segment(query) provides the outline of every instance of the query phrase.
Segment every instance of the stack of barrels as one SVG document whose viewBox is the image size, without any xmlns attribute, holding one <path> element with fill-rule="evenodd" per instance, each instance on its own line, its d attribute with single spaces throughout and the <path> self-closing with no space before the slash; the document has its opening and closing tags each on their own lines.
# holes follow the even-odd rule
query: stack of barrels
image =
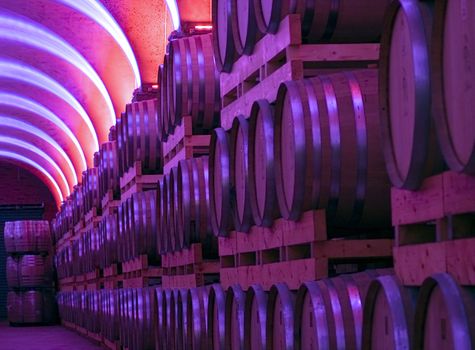
<svg viewBox="0 0 475 350">
<path fill-rule="evenodd" d="M 289 14 L 296 14 L 300 16 L 301 22 L 301 34 L 303 42 L 310 43 L 357 43 L 378 42 L 380 37 L 384 14 L 391 0 L 374 1 L 370 0 L 360 0 L 353 2 L 327 0 L 307 2 L 303 0 L 214 0 L 212 10 L 214 35 L 214 49 L 216 62 L 221 72 L 231 72 L 235 61 L 242 55 L 252 55 L 256 44 L 265 34 L 278 32 L 281 21 Z"/>
<path fill-rule="evenodd" d="M 7 282 L 10 289 L 7 299 L 8 319 L 11 325 L 32 324 L 47 324 L 55 322 L 55 295 L 53 287 L 53 268 L 51 252 L 52 247 L 50 230 L 48 221 L 16 221 L 5 223 L 4 236 L 5 248 L 8 255 L 6 265 L 7 271 Z"/>
<path fill-rule="evenodd" d="M 161 173 L 162 169 L 162 158 L 161 147 L 158 136 L 157 99 L 151 99 L 131 103 L 126 106 L 126 110 L 117 121 L 115 126 L 116 148 L 116 153 L 109 153 L 109 156 L 116 157 L 118 168 L 112 170 L 113 164 L 103 164 L 103 169 L 110 169 L 110 175 L 115 176 L 117 171 L 120 178 L 139 161 L 141 165 L 141 171 L 145 173 Z M 101 161 L 108 162 L 112 162 L 103 157 Z M 113 187 L 116 179 L 109 184 Z"/>
<path fill-rule="evenodd" d="M 112 199 L 120 199 L 120 182 L 119 169 L 117 145 L 117 135 L 116 126 L 112 126 L 109 132 L 109 140 L 101 145 L 99 153 L 98 177 L 99 179 L 99 198 L 103 199 L 110 190 L 112 193 Z"/>
<path fill-rule="evenodd" d="M 167 141 L 168 135 L 172 134 L 177 126 L 181 125 L 183 117 L 190 116 L 192 121 L 193 134 L 209 134 L 210 130 L 219 125 L 220 117 L 220 99 L 219 76 L 216 66 L 213 53 L 212 34 L 205 34 L 174 39 L 170 40 L 164 60 L 164 64 L 159 67 L 158 74 L 159 89 L 158 98 L 160 107 L 158 111 L 159 131 L 159 139 L 163 142 Z"/>
</svg>

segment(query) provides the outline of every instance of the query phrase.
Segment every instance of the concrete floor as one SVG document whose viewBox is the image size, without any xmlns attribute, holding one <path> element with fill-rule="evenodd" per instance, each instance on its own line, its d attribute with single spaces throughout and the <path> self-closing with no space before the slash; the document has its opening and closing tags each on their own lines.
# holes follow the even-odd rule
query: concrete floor
<svg viewBox="0 0 475 350">
<path fill-rule="evenodd" d="M 0 350 L 92 350 L 101 348 L 91 343 L 86 339 L 71 331 L 61 326 L 29 327 L 9 327 L 8 323 L 2 321 L 0 324 Z"/>
</svg>

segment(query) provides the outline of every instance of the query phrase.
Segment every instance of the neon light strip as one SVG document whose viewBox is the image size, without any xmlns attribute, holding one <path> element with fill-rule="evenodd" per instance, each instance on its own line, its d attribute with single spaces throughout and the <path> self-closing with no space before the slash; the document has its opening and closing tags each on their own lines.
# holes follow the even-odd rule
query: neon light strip
<svg viewBox="0 0 475 350">
<path fill-rule="evenodd" d="M 73 188 L 73 184 L 69 184 L 63 172 L 52 158 L 44 152 L 38 148 L 33 145 L 23 141 L 19 139 L 8 137 L 0 136 L 0 143 L 11 145 L 30 151 L 36 154 L 42 158 L 53 167 L 61 178 L 61 179 L 66 190 L 65 194 L 62 190 L 63 196 L 69 196 L 71 191 L 69 190 Z"/>
<path fill-rule="evenodd" d="M 34 85 L 40 88 L 44 89 L 60 98 L 71 106 L 81 117 L 81 118 L 85 123 L 91 134 L 95 144 L 95 151 L 98 151 L 99 147 L 98 137 L 90 118 L 82 106 L 73 95 L 55 80 L 39 71 L 12 61 L 0 61 L 0 76 Z"/>
<path fill-rule="evenodd" d="M 166 0 L 166 3 L 171 16 L 175 31 L 176 29 L 177 31 L 180 27 L 180 18 L 177 4 L 176 0 Z"/>
<path fill-rule="evenodd" d="M 56 191 L 59 202 L 62 202 L 64 198 L 60 190 L 58 185 L 51 175 L 42 167 L 40 165 L 33 161 L 21 155 L 17 154 L 13 152 L 4 151 L 0 150 L 0 157 L 16 160 L 29 165 L 33 167 L 45 175 L 51 183 Z"/>
<path fill-rule="evenodd" d="M 46 51 L 68 62 L 83 72 L 94 84 L 103 96 L 109 110 L 108 117 L 111 126 L 115 121 L 115 113 L 110 96 L 103 82 L 95 70 L 89 63 L 75 48 L 58 36 L 45 28 L 34 22 L 27 22 L 24 18 L 20 19 L 0 14 L 0 37 L 9 40 L 20 42 L 43 51 Z"/>
<path fill-rule="evenodd" d="M 104 6 L 99 1 L 83 0 L 56 0 L 84 14 L 97 23 L 109 33 L 121 48 L 128 60 L 134 73 L 135 79 L 135 88 L 141 87 L 141 79 L 138 65 L 132 48 L 126 36 L 119 25 L 114 18 Z"/>
<path fill-rule="evenodd" d="M 13 118 L 6 117 L 0 116 L 0 126 L 8 127 L 22 131 L 26 133 L 34 135 L 39 138 L 42 139 L 52 146 L 65 160 L 73 176 L 74 181 L 77 185 L 78 179 L 76 170 L 73 165 L 70 159 L 59 144 L 56 141 L 43 131 L 39 129 L 28 123 L 23 122 Z M 77 171 L 81 174 L 81 170 Z"/>
<path fill-rule="evenodd" d="M 87 164 L 84 152 L 78 140 L 74 134 L 63 121 L 52 112 L 48 109 L 41 105 L 31 100 L 11 94 L 5 93 L 0 93 L 0 104 L 11 106 L 23 109 L 31 112 L 39 116 L 52 122 L 65 133 L 74 144 L 78 151 L 81 157 L 83 164 L 83 170 L 87 169 Z"/>
</svg>

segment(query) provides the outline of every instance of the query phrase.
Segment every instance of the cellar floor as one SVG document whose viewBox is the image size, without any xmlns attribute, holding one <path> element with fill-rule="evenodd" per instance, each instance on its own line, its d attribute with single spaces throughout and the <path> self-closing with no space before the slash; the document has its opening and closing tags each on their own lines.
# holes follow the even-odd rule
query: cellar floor
<svg viewBox="0 0 475 350">
<path fill-rule="evenodd" d="M 94 345 L 84 338 L 75 333 L 60 326 L 36 327 L 9 327 L 8 322 L 0 321 L 0 350 L 89 350 L 100 349 L 100 347 Z"/>
</svg>

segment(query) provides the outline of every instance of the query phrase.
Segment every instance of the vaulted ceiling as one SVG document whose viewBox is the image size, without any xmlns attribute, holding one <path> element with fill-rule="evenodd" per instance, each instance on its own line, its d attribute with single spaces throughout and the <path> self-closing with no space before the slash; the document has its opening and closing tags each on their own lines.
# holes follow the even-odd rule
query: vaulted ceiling
<svg viewBox="0 0 475 350">
<path fill-rule="evenodd" d="M 168 35 L 173 28 L 172 19 L 165 0 L 0 0 L 0 158 L 13 162 L 31 171 L 47 184 L 58 203 L 67 197 L 85 169 L 93 164 L 93 154 L 98 150 L 99 144 L 107 140 L 108 131 L 132 97 L 134 90 L 148 84 L 156 84 L 158 64 L 162 61 Z"/>
</svg>

